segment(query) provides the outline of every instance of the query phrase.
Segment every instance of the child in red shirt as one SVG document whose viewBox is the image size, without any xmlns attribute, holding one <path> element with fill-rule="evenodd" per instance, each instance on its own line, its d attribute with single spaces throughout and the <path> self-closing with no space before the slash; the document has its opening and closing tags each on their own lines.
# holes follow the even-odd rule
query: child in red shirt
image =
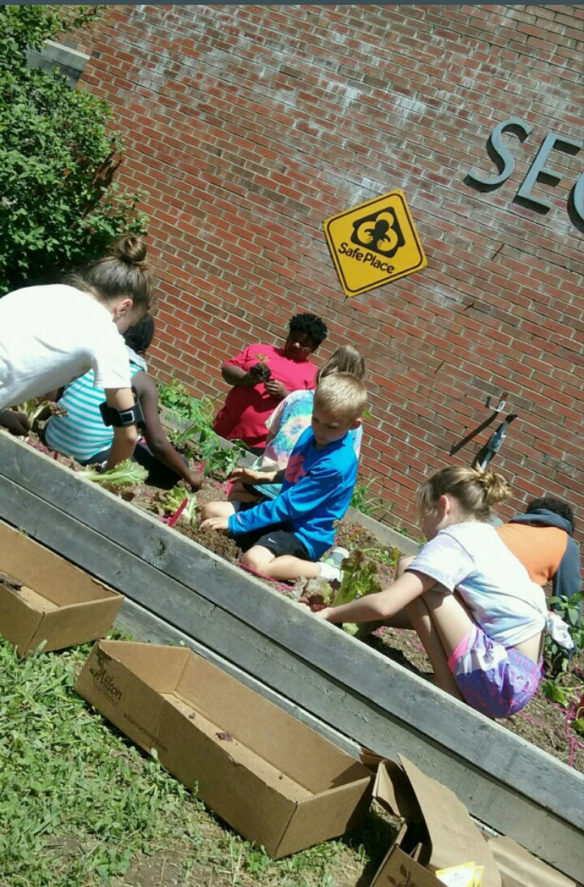
<svg viewBox="0 0 584 887">
<path fill-rule="evenodd" d="M 316 382 L 317 367 L 307 359 L 327 337 L 327 328 L 323 321 L 314 314 L 296 314 L 289 322 L 289 333 L 282 349 L 262 343 L 254 343 L 222 365 L 222 375 L 226 382 L 233 386 L 215 420 L 213 427 L 216 433 L 228 439 L 240 439 L 258 456 L 264 449 L 268 432 L 265 423 L 279 402 L 292 391 L 300 389 L 314 389 Z"/>
</svg>

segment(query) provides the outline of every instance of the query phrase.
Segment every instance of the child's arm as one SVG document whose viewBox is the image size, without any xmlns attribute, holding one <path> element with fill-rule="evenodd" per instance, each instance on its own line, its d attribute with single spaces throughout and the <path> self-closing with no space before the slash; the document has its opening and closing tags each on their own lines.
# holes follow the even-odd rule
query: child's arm
<svg viewBox="0 0 584 887">
<path fill-rule="evenodd" d="M 402 610 L 417 597 L 436 584 L 436 579 L 421 573 L 407 570 L 394 584 L 381 592 L 370 594 L 337 607 L 327 607 L 319 611 L 317 615 L 334 624 L 345 622 L 366 622 L 382 620 L 389 618 Z"/>
<path fill-rule="evenodd" d="M 245 467 L 239 467 L 234 469 L 230 476 L 233 479 L 237 479 L 245 483 L 252 484 L 275 483 L 281 483 L 284 477 L 285 469 L 280 469 L 269 471 L 256 470 Z"/>
<path fill-rule="evenodd" d="M 242 512 L 238 512 L 229 518 L 229 532 L 235 535 L 266 527 L 276 523 L 287 522 L 319 510 L 333 492 L 336 492 L 341 482 L 341 475 L 338 471 L 325 469 L 309 473 L 272 500 L 263 502 L 252 508 Z"/>
<path fill-rule="evenodd" d="M 254 387 L 260 382 L 262 373 L 270 374 L 267 366 L 263 366 L 253 353 L 255 346 L 248 346 L 239 354 L 225 362 L 221 368 L 221 373 L 223 378 L 230 386 L 237 387 Z"/>
<path fill-rule="evenodd" d="M 146 440 L 154 456 L 162 463 L 176 473 L 177 479 L 182 478 L 194 489 L 199 489 L 202 481 L 202 475 L 191 470 L 188 465 L 170 443 L 161 424 L 158 409 L 158 394 L 156 386 L 152 378 L 146 372 L 138 372 L 132 380 L 137 393 L 144 419 L 144 427 Z"/>
<path fill-rule="evenodd" d="M 239 367 L 229 363 L 224 363 L 221 370 L 223 379 L 232 387 L 253 387 L 257 384 L 257 380 L 245 370 Z"/>
</svg>

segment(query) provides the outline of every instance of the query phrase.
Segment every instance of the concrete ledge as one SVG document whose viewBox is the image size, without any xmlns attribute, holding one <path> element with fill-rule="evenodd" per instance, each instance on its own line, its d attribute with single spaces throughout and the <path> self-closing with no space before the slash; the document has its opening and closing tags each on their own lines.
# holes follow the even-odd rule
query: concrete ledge
<svg viewBox="0 0 584 887">
<path fill-rule="evenodd" d="M 50 72 L 56 68 L 67 77 L 71 86 L 75 87 L 82 74 L 86 64 L 90 56 L 67 46 L 48 40 L 40 53 L 34 50 L 27 51 L 27 59 L 29 67 L 36 69 L 40 69 Z"/>
</svg>

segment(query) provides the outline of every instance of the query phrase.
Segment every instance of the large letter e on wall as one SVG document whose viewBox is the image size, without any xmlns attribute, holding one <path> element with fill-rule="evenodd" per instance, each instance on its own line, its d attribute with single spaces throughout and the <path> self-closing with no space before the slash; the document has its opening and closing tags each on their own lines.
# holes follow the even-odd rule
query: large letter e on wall
<svg viewBox="0 0 584 887">
<path fill-rule="evenodd" d="M 556 185 L 561 179 L 561 175 L 545 164 L 551 152 L 555 149 L 574 155 L 582 148 L 582 143 L 566 138 L 550 131 L 543 141 L 528 171 L 516 193 L 514 201 L 543 214 L 547 213 L 552 205 L 545 197 L 534 194 L 533 189 L 537 184 Z M 495 126 L 487 141 L 487 153 L 497 168 L 499 174 L 487 179 L 475 169 L 471 170 L 465 178 L 465 182 L 480 191 L 487 192 L 499 187 L 512 175 L 515 167 L 515 159 L 512 152 L 502 140 L 503 133 L 510 132 L 523 142 L 533 129 L 524 121 L 518 118 L 510 118 Z M 582 230 L 584 226 L 584 172 L 576 182 L 570 194 L 568 202 L 568 210 L 574 224 Z"/>
</svg>

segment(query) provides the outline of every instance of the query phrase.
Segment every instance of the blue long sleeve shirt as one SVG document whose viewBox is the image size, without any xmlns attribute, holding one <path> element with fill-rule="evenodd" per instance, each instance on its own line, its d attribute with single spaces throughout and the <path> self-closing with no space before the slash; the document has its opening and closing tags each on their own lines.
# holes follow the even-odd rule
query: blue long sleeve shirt
<svg viewBox="0 0 584 887">
<path fill-rule="evenodd" d="M 291 453 L 281 491 L 275 499 L 263 502 L 252 508 L 235 514 L 229 518 L 228 527 L 229 534 L 234 536 L 281 523 L 290 524 L 293 532 L 305 546 L 312 560 L 317 560 L 334 542 L 334 522 L 342 518 L 349 507 L 357 477 L 358 463 L 353 447 L 352 436 L 348 433 L 341 439 L 321 448 L 316 447 L 313 431 L 310 427 L 304 431 Z"/>
</svg>

